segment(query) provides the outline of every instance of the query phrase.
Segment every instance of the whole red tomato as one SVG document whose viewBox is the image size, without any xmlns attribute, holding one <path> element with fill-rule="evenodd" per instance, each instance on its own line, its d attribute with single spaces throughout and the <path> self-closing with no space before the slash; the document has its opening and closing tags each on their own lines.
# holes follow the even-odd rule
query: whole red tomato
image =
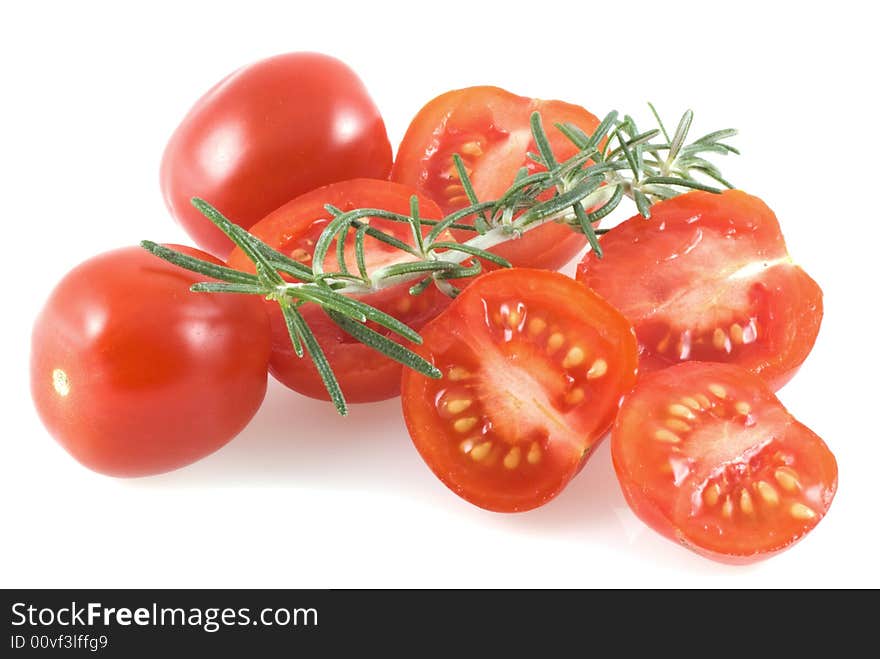
<svg viewBox="0 0 880 659">
<path fill-rule="evenodd" d="M 391 149 L 381 115 L 357 75 L 339 60 L 316 53 L 289 53 L 260 61 L 228 75 L 197 101 L 172 136 L 164 152 L 160 174 L 162 191 L 169 210 L 200 247 L 225 259 L 233 244 L 189 203 L 195 195 L 210 202 L 234 222 L 247 228 L 292 198 L 326 184 L 355 177 L 387 178 L 391 167 Z"/>
<path fill-rule="evenodd" d="M 261 300 L 255 296 L 191 293 L 188 287 L 205 278 L 169 264 L 134 246 L 97 255 L 70 271 L 53 291 L 34 326 L 31 357 L 31 391 L 38 413 L 50 433 L 77 460 L 93 470 L 113 476 L 140 476 L 159 473 L 189 464 L 226 444 L 248 423 L 265 397 L 270 346 L 268 318 Z M 182 252 L 214 262 L 210 256 L 193 248 L 174 247 Z"/>
</svg>

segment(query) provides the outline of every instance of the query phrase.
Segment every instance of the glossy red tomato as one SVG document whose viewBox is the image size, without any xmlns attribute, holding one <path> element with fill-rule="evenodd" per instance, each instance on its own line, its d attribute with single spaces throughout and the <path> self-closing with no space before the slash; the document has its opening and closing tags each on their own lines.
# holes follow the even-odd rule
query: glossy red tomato
<svg viewBox="0 0 880 659">
<path fill-rule="evenodd" d="M 690 362 L 643 376 L 633 392 L 625 397 L 612 432 L 612 457 L 621 487 L 634 512 L 657 531 L 699 553 L 724 562 L 745 563 L 765 558 L 792 545 L 815 527 L 828 510 L 837 487 L 836 459 L 818 436 L 791 416 L 761 379 L 736 365 Z"/>
<path fill-rule="evenodd" d="M 324 204 L 330 204 L 344 211 L 360 208 L 377 208 L 403 214 L 410 213 L 410 197 L 416 193 L 420 201 L 420 215 L 426 219 L 437 219 L 443 216 L 435 204 L 409 187 L 387 181 L 358 179 L 329 185 L 296 198 L 251 227 L 251 232 L 270 246 L 311 267 L 315 243 L 330 219 Z M 314 332 L 331 365 L 348 402 L 366 402 L 386 399 L 399 394 L 401 365 L 359 342 L 335 324 L 319 306 L 307 304 L 299 309 Z M 270 308 L 272 339 L 271 373 L 286 386 L 311 397 L 327 400 L 329 396 L 314 363 L 308 357 L 300 358 L 294 352 L 285 322 L 276 303 L 267 302 Z M 408 292 L 413 280 L 356 298 L 397 318 L 417 330 L 449 304 L 450 299 L 432 286 L 419 296 L 412 296 Z M 413 260 L 408 254 L 367 235 L 364 240 L 366 265 L 369 273 L 382 266 Z M 371 225 L 409 244 L 413 243 L 411 225 L 370 217 Z M 230 267 L 254 272 L 254 265 L 239 248 L 228 257 Z M 351 272 L 357 272 L 353 241 L 350 236 L 346 246 L 346 262 Z M 335 240 L 323 265 L 325 273 L 337 270 Z M 404 341 L 395 334 L 371 322 L 369 327 L 396 341 Z M 432 227 L 424 225 L 425 234 Z"/>
<path fill-rule="evenodd" d="M 248 423 L 262 402 L 266 389 L 269 351 L 269 323 L 261 301 L 252 296 L 191 293 L 188 287 L 204 278 L 160 260 L 137 246 L 102 253 L 76 267 L 59 282 L 34 324 L 31 355 L 31 391 L 39 415 L 50 433 L 75 459 L 95 471 L 114 476 L 143 476 L 175 469 L 202 458 L 227 443 Z M 172 246 L 178 250 L 210 261 L 212 257 L 196 249 Z"/>
<path fill-rule="evenodd" d="M 325 184 L 355 177 L 386 178 L 391 168 L 391 151 L 382 118 L 359 78 L 343 62 L 317 53 L 289 53 L 260 61 L 234 72 L 209 90 L 192 108 L 168 142 L 161 164 L 161 186 L 167 207 L 195 241 L 206 250 L 225 259 L 234 245 L 189 203 L 194 196 L 205 199 L 237 224 L 247 228 L 292 198 Z"/>
<path fill-rule="evenodd" d="M 650 221 L 636 215 L 602 237 L 604 259 L 589 253 L 578 268 L 577 279 L 597 291 L 634 323 L 640 346 L 640 373 L 691 360 L 734 362 L 762 376 L 775 390 L 784 385 L 808 355 L 817 336 L 822 316 L 822 292 L 818 285 L 790 259 L 775 215 L 760 199 L 734 189 L 719 195 L 695 191 L 654 205 Z"/>
<path fill-rule="evenodd" d="M 496 87 L 480 86 L 447 92 L 429 102 L 413 119 L 400 146 L 392 173 L 392 179 L 416 187 L 435 200 L 446 214 L 469 205 L 452 159 L 456 152 L 462 157 L 478 198 L 482 201 L 496 200 L 511 185 L 518 170 L 524 166 L 536 172 L 539 166 L 527 157 L 527 152 L 538 152 L 529 125 L 531 113 L 539 110 L 556 159 L 562 162 L 579 151 L 553 124 L 573 123 L 590 135 L 599 124 L 597 118 L 582 107 L 558 101 L 546 101 L 518 96 Z M 550 223 L 528 232 L 520 239 L 508 242 L 491 249 L 509 260 L 514 266 L 554 269 L 562 267 L 586 245 L 586 238 L 565 225 Z M 464 230 L 452 232 L 458 240 L 466 240 L 476 234 Z"/>
<path fill-rule="evenodd" d="M 620 397 L 635 383 L 637 357 L 636 340 L 631 326 L 612 306 L 575 281 L 558 273 L 539 270 L 503 269 L 479 277 L 441 315 L 421 330 L 425 343 L 416 350 L 443 372 L 443 380 L 432 380 L 412 370 L 404 370 L 402 389 L 404 417 L 414 444 L 432 471 L 455 493 L 480 507 L 499 512 L 524 511 L 541 505 L 558 494 L 582 466 L 595 443 L 612 423 Z"/>
</svg>

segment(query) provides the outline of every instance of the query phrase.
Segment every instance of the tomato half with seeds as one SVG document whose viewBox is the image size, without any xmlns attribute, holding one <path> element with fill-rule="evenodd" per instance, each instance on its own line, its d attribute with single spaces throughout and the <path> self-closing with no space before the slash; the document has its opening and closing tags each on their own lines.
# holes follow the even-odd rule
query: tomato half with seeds
<svg viewBox="0 0 880 659">
<path fill-rule="evenodd" d="M 616 306 L 635 326 L 640 346 L 640 372 L 645 373 L 688 360 L 736 363 L 763 377 L 775 391 L 791 378 L 808 355 L 818 334 L 823 312 L 821 288 L 789 257 L 775 214 L 759 199 L 736 189 L 717 194 L 695 191 L 653 205 L 649 221 L 637 215 L 602 236 L 603 259 L 589 253 L 578 267 L 577 278 Z"/>
<path fill-rule="evenodd" d="M 620 398 L 635 382 L 637 358 L 636 340 L 631 325 L 613 307 L 574 280 L 554 272 L 516 268 L 496 271 L 476 279 L 441 315 L 422 329 L 424 344 L 416 349 L 444 373 L 442 380 L 434 380 L 409 370 L 404 371 L 402 389 L 404 419 L 418 451 L 431 469 L 455 493 L 482 508 L 504 512 L 524 511 L 542 505 L 558 494 L 582 466 L 596 442 L 612 423 Z"/>
<path fill-rule="evenodd" d="M 442 213 L 433 202 L 410 187 L 388 181 L 367 179 L 355 179 L 325 186 L 292 200 L 251 227 L 250 232 L 272 247 L 311 267 L 315 243 L 330 220 L 324 204 L 330 204 L 344 211 L 362 208 L 376 208 L 409 215 L 411 195 L 419 197 L 421 218 L 442 219 Z M 317 305 L 306 304 L 299 309 L 315 334 L 337 378 L 347 401 L 352 403 L 377 401 L 393 397 L 399 394 L 401 365 L 348 335 Z M 290 388 L 313 398 L 329 400 L 329 396 L 312 359 L 295 355 L 283 317 L 276 303 L 268 302 L 272 330 L 272 352 L 269 369 L 273 376 Z M 416 296 L 408 294 L 413 280 L 375 292 L 354 297 L 391 315 L 417 330 L 449 304 L 450 299 L 433 286 Z M 369 273 L 383 266 L 415 260 L 405 252 L 367 235 L 364 239 L 365 261 Z M 413 238 L 411 225 L 378 218 L 367 218 L 372 226 L 411 245 Z M 240 249 L 236 248 L 227 261 L 232 268 L 254 272 L 254 265 Z M 352 236 L 346 241 L 345 262 L 351 272 L 358 272 Z M 339 271 L 334 240 L 323 264 L 324 272 Z M 369 327 L 398 342 L 405 341 L 397 335 L 374 323 L 368 323 Z M 422 229 L 426 234 L 432 227 L 426 224 Z"/>
<path fill-rule="evenodd" d="M 837 488 L 837 465 L 834 457 L 821 438 L 795 419 L 783 406 L 762 379 L 736 365 L 691 362 L 646 375 L 624 400 L 612 432 L 612 458 L 623 492 L 634 512 L 655 530 L 701 554 L 723 562 L 746 563 L 766 558 L 787 548 L 805 536 L 826 515 Z"/>
<path fill-rule="evenodd" d="M 447 92 L 429 102 L 413 119 L 400 146 L 392 171 L 392 179 L 415 187 L 436 201 L 446 214 L 470 205 L 452 159 L 456 152 L 462 157 L 478 198 L 482 201 L 498 199 L 512 183 L 518 170 L 525 166 L 533 173 L 540 167 L 526 155 L 537 150 L 530 129 L 530 115 L 539 110 L 554 154 L 560 163 L 579 151 L 556 127 L 554 123 L 572 123 L 590 135 L 600 123 L 595 116 L 580 106 L 553 100 L 547 101 L 519 96 L 496 87 L 478 86 Z M 586 246 L 586 238 L 565 225 L 549 223 L 490 250 L 505 257 L 515 266 L 552 269 L 560 269 Z M 452 235 L 463 241 L 476 235 L 465 230 L 455 230 Z"/>
<path fill-rule="evenodd" d="M 168 209 L 198 245 L 224 259 L 234 247 L 231 241 L 190 203 L 192 196 L 206 199 L 233 221 L 246 229 L 292 198 L 329 183 L 359 177 L 386 178 L 391 168 L 391 149 L 381 115 L 358 76 L 340 60 L 318 53 L 301 52 L 278 55 L 238 69 L 212 87 L 195 103 L 169 140 L 162 158 L 160 177 L 162 192 Z"/>
<path fill-rule="evenodd" d="M 182 467 L 213 452 L 231 440 L 253 417 L 265 396 L 270 345 L 268 319 L 260 299 L 249 295 L 221 295 L 190 292 L 190 285 L 206 279 L 162 260 L 139 247 L 127 247 L 97 255 L 74 268 L 56 286 L 36 321 L 33 331 L 30 368 L 32 396 L 39 416 L 52 436 L 80 463 L 102 474 L 124 477 L 151 475 Z M 186 254 L 217 263 L 212 256 L 190 247 L 170 246 Z"/>
</svg>

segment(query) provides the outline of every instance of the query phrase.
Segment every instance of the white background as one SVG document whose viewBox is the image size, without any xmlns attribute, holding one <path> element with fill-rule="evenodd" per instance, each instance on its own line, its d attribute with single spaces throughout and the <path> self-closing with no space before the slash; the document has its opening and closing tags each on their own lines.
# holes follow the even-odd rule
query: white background
<svg viewBox="0 0 880 659">
<path fill-rule="evenodd" d="M 186 587 L 537 586 L 879 586 L 878 539 L 880 445 L 876 411 L 877 331 L 877 65 L 880 60 L 870 3 L 549 2 L 265 3 L 242 3 L 43 3 L 4 3 L 0 20 L 2 75 L 0 181 L 4 238 L 3 419 L 0 447 L 0 586 Z M 796 379 L 779 394 L 785 404 L 828 442 L 839 461 L 841 487 L 828 516 L 806 540 L 780 557 L 749 567 L 727 567 L 702 559 L 653 534 L 629 512 L 616 484 L 606 442 L 562 495 L 538 511 L 508 517 L 482 511 L 455 497 L 430 474 L 409 442 L 396 400 L 355 408 L 348 419 L 272 383 L 264 406 L 250 426 L 225 449 L 192 466 L 164 476 L 126 481 L 94 475 L 69 458 L 42 429 L 29 398 L 27 363 L 31 322 L 54 284 L 70 267 L 100 251 L 144 239 L 186 241 L 162 205 L 157 168 L 165 141 L 194 100 L 226 73 L 252 60 L 292 50 L 320 50 L 340 57 L 359 72 L 384 114 L 392 144 L 397 145 L 410 119 L 425 102 L 446 89 L 493 83 L 524 95 L 568 99 L 601 115 L 613 108 L 647 120 L 646 100 L 674 118 L 688 106 L 697 111 L 696 132 L 738 126 L 743 157 L 723 163 L 731 181 L 768 201 L 781 220 L 791 253 L 825 289 L 825 320 L 815 349 Z"/>
</svg>

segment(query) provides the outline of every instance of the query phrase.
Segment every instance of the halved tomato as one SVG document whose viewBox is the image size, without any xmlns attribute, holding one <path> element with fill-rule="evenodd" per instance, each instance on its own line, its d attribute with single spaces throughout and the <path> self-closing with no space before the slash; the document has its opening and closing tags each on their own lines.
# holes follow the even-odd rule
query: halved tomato
<svg viewBox="0 0 880 659">
<path fill-rule="evenodd" d="M 827 512 L 837 488 L 837 461 L 819 436 L 793 418 L 761 379 L 736 365 L 691 362 L 646 375 L 625 399 L 612 431 L 612 458 L 623 492 L 633 511 L 655 530 L 701 554 L 723 562 L 749 563 L 785 550 L 811 530 Z"/>
<path fill-rule="evenodd" d="M 497 87 L 478 86 L 448 92 L 430 101 L 413 119 L 400 146 L 392 171 L 392 179 L 415 187 L 436 201 L 446 214 L 470 205 L 451 157 L 457 152 L 462 158 L 478 198 L 487 201 L 499 198 L 512 183 L 518 170 L 524 166 L 534 173 L 540 167 L 527 156 L 527 152 L 538 152 L 530 131 L 530 115 L 539 110 L 554 154 L 560 163 L 579 151 L 553 124 L 571 122 L 590 135 L 599 124 L 596 117 L 582 107 L 559 101 L 547 101 L 518 96 Z M 516 266 L 558 270 L 586 246 L 586 238 L 567 226 L 551 223 L 492 249 Z M 458 240 L 466 240 L 475 234 L 459 229 L 453 233 Z"/>
<path fill-rule="evenodd" d="M 322 187 L 294 199 L 251 227 L 250 232 L 272 247 L 311 267 L 315 243 L 330 220 L 324 204 L 330 204 L 344 211 L 362 208 L 377 208 L 403 214 L 410 213 L 410 197 L 415 194 L 419 197 L 421 217 L 437 220 L 443 216 L 436 204 L 407 186 L 383 180 L 355 179 Z M 401 365 L 354 339 L 333 322 L 321 307 L 307 302 L 300 310 L 315 334 L 337 378 L 347 401 L 356 403 L 387 399 L 399 393 Z M 270 306 L 272 337 L 271 373 L 286 386 L 311 397 L 328 401 L 329 395 L 312 360 L 307 357 L 299 358 L 294 351 L 284 319 L 276 303 L 267 301 Z M 433 286 L 414 297 L 408 293 L 412 281 L 369 294 L 355 297 L 397 318 L 416 330 L 449 304 L 450 299 Z M 387 265 L 414 260 L 407 253 L 369 236 L 364 236 L 365 259 L 368 272 Z M 370 224 L 408 244 L 413 244 L 411 225 L 378 218 L 368 218 Z M 240 249 L 236 248 L 227 260 L 231 267 L 252 272 L 255 266 Z M 345 260 L 350 272 L 357 272 L 353 236 L 346 243 Z M 323 264 L 325 272 L 333 272 L 339 269 L 334 242 Z M 369 327 L 396 341 L 404 341 L 399 336 L 373 323 Z M 423 225 L 425 234 L 432 228 L 428 225 Z"/>
<path fill-rule="evenodd" d="M 612 423 L 619 399 L 635 382 L 637 357 L 636 342 L 632 327 L 612 306 L 575 281 L 558 273 L 525 269 L 504 269 L 479 277 L 441 315 L 421 330 L 425 343 L 416 350 L 443 372 L 443 380 L 432 380 L 412 370 L 404 371 L 402 389 L 404 418 L 416 447 L 433 472 L 455 493 L 480 507 L 499 512 L 524 511 L 541 505 L 558 494 L 582 466 L 593 445 Z"/>
<path fill-rule="evenodd" d="M 652 206 L 650 221 L 636 215 L 602 237 L 603 259 L 589 253 L 578 267 L 577 279 L 610 301 L 634 324 L 640 344 L 640 370 L 641 374 L 688 360 L 736 363 L 762 376 L 775 391 L 791 378 L 812 349 L 822 318 L 822 290 L 789 256 L 775 215 L 760 199 L 735 189 L 718 194 L 694 191 Z"/>
</svg>

